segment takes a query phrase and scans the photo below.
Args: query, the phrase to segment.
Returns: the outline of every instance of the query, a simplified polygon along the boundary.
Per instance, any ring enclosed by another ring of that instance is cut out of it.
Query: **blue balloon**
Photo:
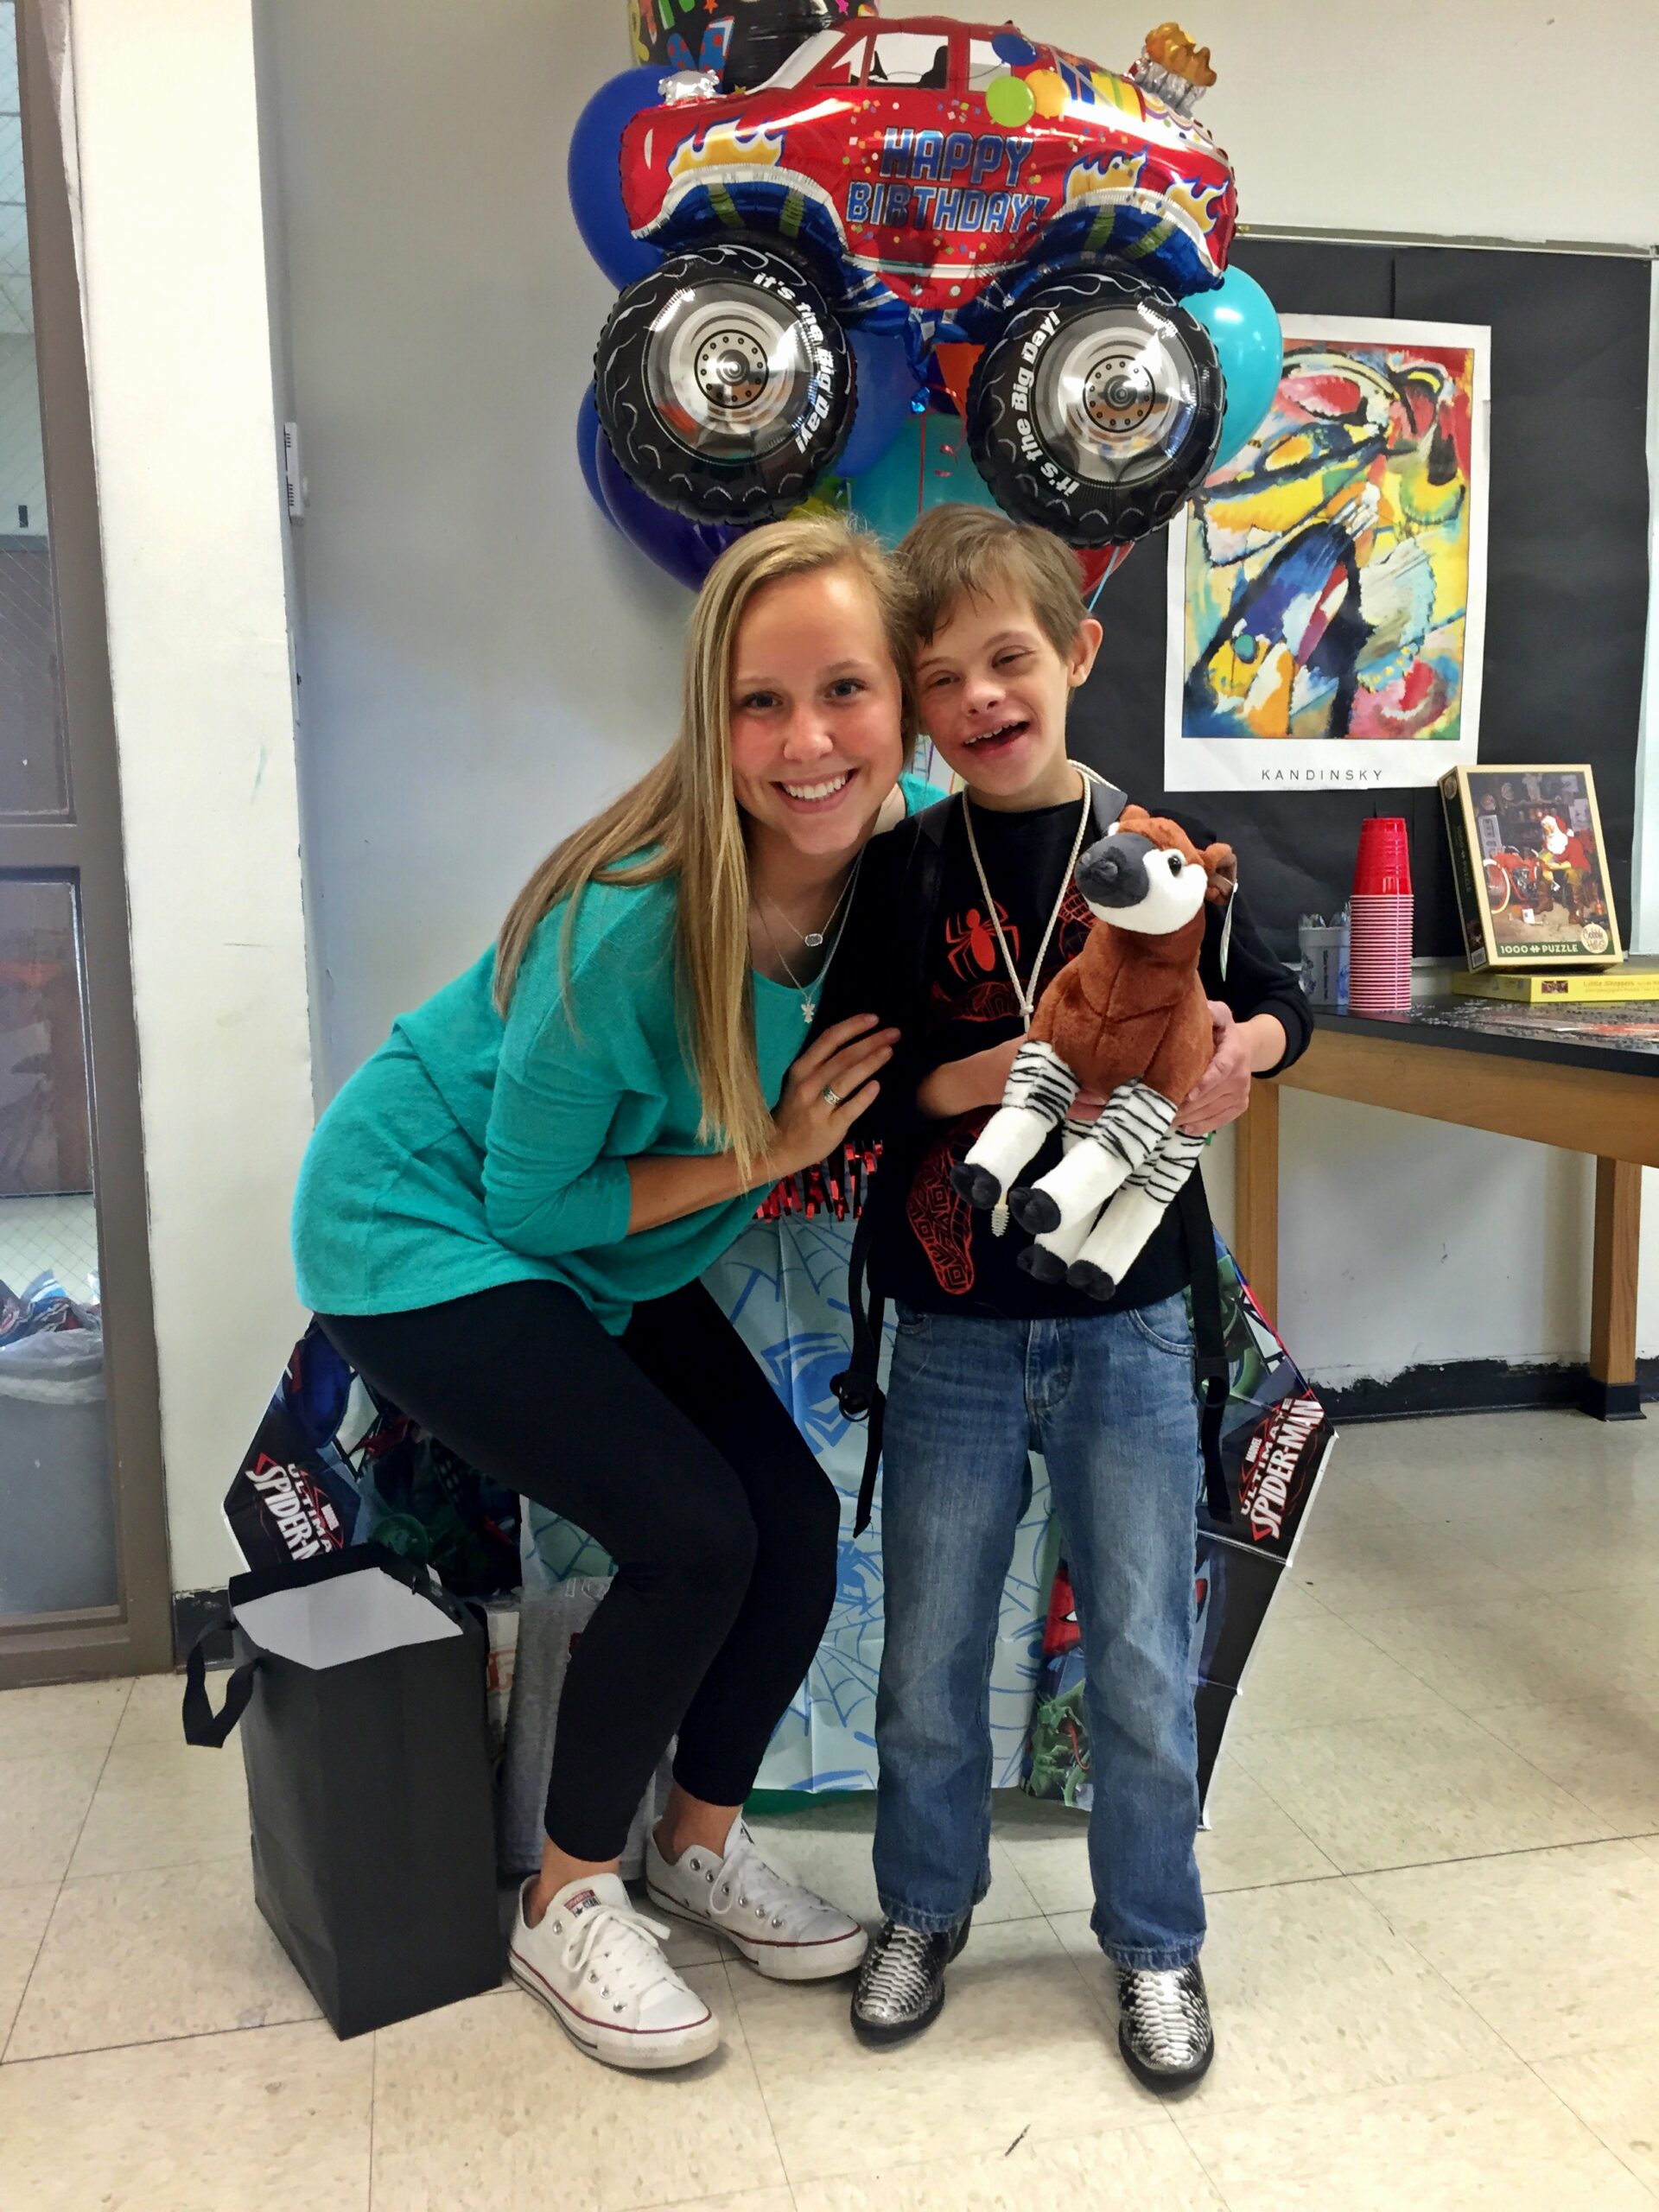
[[[892,445],[910,418],[910,402],[918,387],[902,336],[880,336],[856,327],[848,333],[855,367],[855,409],[852,427],[836,465],[836,474],[856,477],[876,465]]]
[[[693,591],[697,590],[720,553],[742,532],[731,526],[693,521],[655,502],[626,476],[601,433],[594,450],[598,480],[610,517],[625,537],[668,574]]]
[[[1226,401],[1221,438],[1214,465],[1217,468],[1240,452],[1265,418],[1276,391],[1282,365],[1283,340],[1276,312],[1262,287],[1240,267],[1229,268],[1220,288],[1185,298],[1183,307],[1210,332],[1217,348],[1225,381]]]
[[[599,512],[608,524],[614,522],[601,486],[598,471],[597,449],[603,437],[597,410],[595,396],[591,383],[584,393],[576,420],[576,452],[583,481]]]
[[[624,207],[620,176],[620,139],[625,126],[640,110],[659,105],[662,66],[641,65],[620,73],[601,86],[584,106],[571,135],[567,165],[568,192],[578,231],[594,259],[619,290],[655,268],[662,258],[660,249],[633,238]]]

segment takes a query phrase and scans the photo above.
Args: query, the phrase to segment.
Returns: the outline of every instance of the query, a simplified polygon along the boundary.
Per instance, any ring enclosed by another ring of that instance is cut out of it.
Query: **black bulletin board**
[[[1649,493],[1646,448],[1650,263],[1641,257],[1243,238],[1233,257],[1262,283],[1281,314],[1333,314],[1490,325],[1492,332],[1488,584],[1478,753],[1487,760],[1592,762],[1621,928],[1628,942],[1637,750],[1648,607]],[[1103,590],[1095,611],[1106,629],[1102,654],[1072,715],[1073,749],[1144,803],[1194,814],[1237,846],[1249,904],[1278,952],[1294,958],[1299,915],[1338,911],[1350,887],[1360,820],[1371,811],[1404,816],[1413,853],[1417,953],[1455,955],[1460,948],[1437,791],[1163,792],[1166,542],[1162,535],[1136,548]]]

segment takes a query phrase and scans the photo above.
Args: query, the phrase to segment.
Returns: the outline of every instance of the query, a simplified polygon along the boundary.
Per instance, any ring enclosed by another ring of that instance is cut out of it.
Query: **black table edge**
[[[1357,1015],[1316,1008],[1313,1014],[1315,1029],[1332,1034],[1356,1034],[1387,1040],[1561,1065],[1593,1072],[1619,1072],[1650,1077],[1659,1077],[1659,1054],[1623,1049],[1613,1040],[1592,1042],[1573,1038],[1547,1039],[1427,1022],[1411,1015]],[[1459,997],[1443,1002],[1465,1007],[1470,1001]]]

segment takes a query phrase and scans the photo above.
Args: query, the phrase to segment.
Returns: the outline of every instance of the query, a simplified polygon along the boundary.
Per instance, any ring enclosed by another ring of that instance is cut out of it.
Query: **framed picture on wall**
[[[1172,791],[1432,786],[1449,767],[1476,760],[1485,590],[1490,331],[1475,326],[1287,315],[1283,372],[1268,417],[1244,448],[1210,478],[1169,533],[1165,786]]]
[[[1617,916],[1608,887],[1603,838],[1591,766],[1482,766],[1451,770],[1440,783],[1467,962],[1471,970],[1546,965],[1552,969],[1605,968],[1624,960]]]

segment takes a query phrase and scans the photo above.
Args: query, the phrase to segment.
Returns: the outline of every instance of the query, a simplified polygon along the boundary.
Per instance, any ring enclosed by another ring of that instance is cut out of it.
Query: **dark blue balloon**
[[[992,50],[999,60],[1012,67],[1025,66],[1038,59],[1038,48],[1022,35],[1012,30],[1000,31],[991,39]]]
[[[594,393],[590,383],[584,394],[577,416],[575,436],[577,455],[583,481],[599,512],[608,524],[614,521],[601,486],[598,472],[597,448],[602,439]]]
[[[621,134],[626,124],[642,109],[658,105],[662,66],[648,64],[630,68],[608,79],[588,99],[571,135],[567,167],[568,192],[578,230],[593,258],[619,290],[657,266],[663,257],[658,248],[633,238],[625,213],[621,190],[620,154]]]
[[[696,592],[721,552],[742,532],[730,526],[696,522],[658,505],[627,478],[601,433],[595,448],[598,481],[611,518],[625,537],[667,573]]]
[[[888,450],[910,417],[910,404],[918,387],[902,337],[876,335],[859,327],[848,332],[855,366],[855,409],[852,427],[835,467],[836,474],[855,477],[874,467]]]

